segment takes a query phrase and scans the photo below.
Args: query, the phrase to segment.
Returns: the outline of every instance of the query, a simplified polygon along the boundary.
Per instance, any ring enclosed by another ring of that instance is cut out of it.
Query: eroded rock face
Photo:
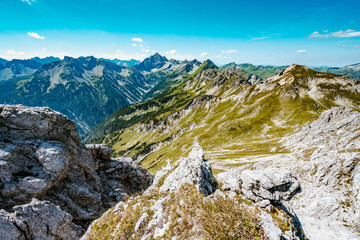
[[[21,228],[21,237],[37,239],[53,239],[51,238],[43,238],[46,234],[58,237],[55,239],[77,239],[88,225],[90,221],[96,219],[108,208],[115,204],[129,194],[145,190],[152,183],[152,175],[143,169],[126,161],[111,160],[111,150],[103,145],[89,145],[89,149],[81,143],[74,123],[65,116],[48,108],[31,108],[22,106],[0,105],[0,209],[3,209],[1,221],[7,221],[6,228],[13,229],[10,225],[30,221],[34,230]],[[67,221],[77,226],[76,233],[65,236],[64,234],[58,236],[53,231],[62,231]],[[35,229],[42,231],[40,225],[47,220],[54,222],[63,222],[59,226],[51,225],[43,235],[39,236]],[[60,219],[48,219],[52,213],[57,214]],[[0,232],[6,231],[0,228]],[[26,223],[27,228],[31,227]]]
[[[241,176],[241,172],[240,172],[235,169],[234,169],[218,174],[217,179],[221,184],[222,182],[222,188],[226,191],[241,192],[241,187],[242,183]]]
[[[192,150],[187,158],[183,158],[178,161],[178,166],[165,180],[163,184],[160,188],[160,191],[164,192],[169,191],[176,191],[185,183],[195,184],[196,188],[202,193],[206,195],[213,193],[216,189],[216,185],[211,166],[210,162],[204,159],[204,151],[202,147],[196,142]]]

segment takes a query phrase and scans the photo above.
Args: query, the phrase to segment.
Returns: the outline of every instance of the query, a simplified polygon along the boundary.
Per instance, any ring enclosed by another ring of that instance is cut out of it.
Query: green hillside
[[[185,83],[150,101],[122,108],[101,124],[97,126],[88,138],[96,142],[100,141],[109,144],[114,151],[114,156],[125,156],[135,158],[143,166],[155,171],[165,164],[167,160],[174,161],[187,154],[191,145],[197,141],[203,146],[216,171],[222,171],[227,168],[246,164],[238,160],[246,155],[250,160],[252,156],[280,153],[284,151],[278,142],[281,137],[293,132],[304,124],[316,119],[322,111],[333,106],[344,105],[359,109],[360,104],[359,83],[354,79],[329,73],[320,73],[298,65],[292,65],[278,74],[266,80],[252,84],[251,80],[254,76],[236,68],[202,70],[187,79]],[[251,164],[251,160],[245,163]]]

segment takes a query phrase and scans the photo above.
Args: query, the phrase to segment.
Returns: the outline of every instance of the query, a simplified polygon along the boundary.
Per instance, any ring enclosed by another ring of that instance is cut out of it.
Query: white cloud
[[[177,51],[174,49],[167,51],[166,54],[171,54],[172,55],[176,54]]]
[[[37,1],[35,0],[21,0],[21,1],[26,3],[30,5],[35,2]]]
[[[30,37],[36,38],[37,39],[41,39],[42,40],[46,38],[44,36],[40,36],[38,33],[32,32],[28,32],[27,36]]]
[[[309,37],[310,38],[332,38],[330,37],[339,38],[343,38],[356,37],[360,37],[360,31],[357,31],[349,29],[344,31],[342,30],[335,32],[328,33],[324,34],[322,34],[317,31],[313,32]]]
[[[360,48],[360,45],[349,46],[344,44],[338,44],[339,47],[346,48]]]
[[[209,54],[207,52],[203,52],[202,54],[201,52],[201,56],[207,56]]]
[[[132,43],[131,46],[136,47],[143,47],[143,44],[140,44]]]
[[[143,39],[141,38],[132,38],[132,41],[136,42],[143,43]]]
[[[147,53],[151,51],[148,49],[142,49],[142,53],[143,52]]]
[[[230,54],[238,53],[238,50],[234,49],[229,49],[227,50],[222,50],[221,53]]]
[[[296,53],[306,53],[308,51],[304,49],[299,49],[301,50],[297,50]]]
[[[10,49],[6,51],[7,56],[8,55],[15,56],[21,56],[25,54],[25,52],[18,52],[12,49]]]

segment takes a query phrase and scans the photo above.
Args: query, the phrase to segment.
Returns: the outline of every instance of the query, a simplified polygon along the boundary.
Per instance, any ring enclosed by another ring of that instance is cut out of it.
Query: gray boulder
[[[19,222],[28,222],[20,213],[26,211],[25,216],[30,215],[30,206],[25,205],[33,203],[32,199],[36,197],[40,201],[46,201],[46,207],[59,208],[63,213],[59,213],[64,222],[73,222],[83,232],[92,220],[98,218],[101,214],[126,196],[134,193],[143,191],[152,183],[152,175],[142,168],[127,161],[120,161],[111,159],[111,150],[103,145],[88,145],[89,149],[81,142],[74,123],[65,116],[48,108],[40,107],[32,108],[19,105],[0,105],[0,209],[4,210],[4,214],[13,212],[25,219]],[[43,214],[47,215],[47,211],[36,211],[30,216],[32,224],[43,224]],[[28,230],[22,230],[20,236],[33,239],[37,238],[36,231]],[[40,203],[34,203],[31,209],[38,209]],[[48,228],[47,233],[53,236],[52,230]],[[70,234],[68,239],[75,239],[74,235]],[[5,227],[10,229],[12,225],[7,223]],[[6,232],[3,225],[0,231]],[[33,227],[40,231],[42,231],[40,227]],[[4,221],[5,217],[1,217],[0,221]],[[21,219],[17,217],[13,219]]]
[[[29,204],[21,205],[14,208],[15,212],[11,213],[9,218],[12,223],[20,229],[22,233],[25,237],[25,239],[35,239],[33,240],[48,239],[50,240],[55,239],[79,239],[83,231],[83,229],[77,225],[72,222],[73,219],[71,215],[60,209],[59,207],[55,206],[48,202],[44,201],[40,201],[34,198]]]
[[[161,192],[171,191],[172,192],[177,191],[183,184],[187,183],[194,184],[199,191],[205,195],[209,195],[216,190],[216,183],[214,177],[212,173],[212,168],[210,162],[204,159],[204,150],[198,143],[194,144],[194,145],[192,150],[187,158],[182,158],[177,162],[178,166],[174,171],[170,173],[168,177],[165,179],[163,184],[160,188]]]
[[[290,200],[300,189],[300,184],[294,175],[288,172],[278,172],[267,170],[246,170],[241,173],[242,185],[242,191],[244,195],[253,200],[257,202],[265,200],[268,200],[277,202],[283,200]]]

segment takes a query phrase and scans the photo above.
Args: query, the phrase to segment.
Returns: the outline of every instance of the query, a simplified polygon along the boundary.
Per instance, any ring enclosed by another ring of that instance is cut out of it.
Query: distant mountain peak
[[[158,61],[165,62],[169,60],[164,56],[163,56],[156,52],[155,54],[147,58],[153,61]]]
[[[0,62],[3,66],[4,65],[8,62],[10,62],[8,60],[1,58],[0,57]]]
[[[148,72],[154,69],[158,69],[165,65],[169,60],[164,56],[162,56],[158,53],[153,54],[155,55],[150,56],[142,61],[139,65],[136,66],[137,69],[141,71],[146,71]]]

